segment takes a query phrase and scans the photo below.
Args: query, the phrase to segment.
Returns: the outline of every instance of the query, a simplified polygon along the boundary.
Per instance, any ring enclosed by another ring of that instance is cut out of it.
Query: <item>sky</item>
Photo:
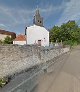
[[[0,0],[0,29],[3,29],[9,31],[14,32],[18,34],[24,34],[25,27],[33,25],[33,17],[35,14],[35,12],[37,8],[38,7],[40,11],[40,13],[44,20],[44,26],[46,29],[50,29],[55,25],[59,26],[64,23],[65,23],[70,20],[75,20],[80,26],[80,0]]]

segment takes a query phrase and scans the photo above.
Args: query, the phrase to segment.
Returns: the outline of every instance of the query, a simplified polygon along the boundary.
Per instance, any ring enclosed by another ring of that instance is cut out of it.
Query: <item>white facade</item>
[[[13,40],[13,44],[24,45],[26,44],[26,39],[25,35],[19,34],[21,35],[19,35]]]
[[[0,34],[0,40],[6,40],[4,39],[8,36],[11,37],[11,35]]]
[[[41,43],[41,46],[49,46],[49,31],[48,31],[43,27],[38,26],[36,25],[32,25],[34,26],[27,27],[26,31],[27,35],[27,44],[36,44],[40,45]]]
[[[26,41],[13,41],[13,44],[24,45],[26,44]]]

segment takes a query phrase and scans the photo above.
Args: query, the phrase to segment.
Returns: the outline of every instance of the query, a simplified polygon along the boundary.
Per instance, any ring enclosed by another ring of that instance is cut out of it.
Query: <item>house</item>
[[[27,39],[25,40],[27,40],[27,44],[30,44],[28,45],[32,44],[36,44],[40,46],[49,46],[49,31],[44,28],[43,23],[43,19],[40,14],[39,12],[39,8],[38,10],[37,8],[36,13],[33,20],[33,26],[26,27],[25,34]]]
[[[26,44],[26,36],[21,34],[19,35],[13,40],[13,44],[24,45]]]
[[[11,32],[0,29],[0,40],[2,40],[2,41],[8,36],[12,38],[13,39],[17,38],[16,37],[16,34],[13,32]]]

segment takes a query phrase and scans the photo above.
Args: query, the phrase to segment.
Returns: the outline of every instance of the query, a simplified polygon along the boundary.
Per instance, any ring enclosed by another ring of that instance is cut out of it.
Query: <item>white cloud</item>
[[[11,8],[7,6],[0,5],[0,23],[6,25],[5,29],[6,27],[6,30],[12,30],[13,28],[13,30],[17,28],[18,26],[22,25],[27,26],[25,25],[30,25],[32,23],[33,17],[35,13],[35,10],[37,9],[21,9],[23,8],[19,9],[16,9],[11,7]],[[40,12],[43,13],[44,13],[45,16],[49,16],[52,12],[54,9],[52,6],[49,6],[44,9],[40,8]]]
[[[31,24],[32,22],[35,11],[35,9],[21,9],[23,8],[19,9],[16,9],[11,7],[11,8],[6,6],[0,5],[0,28],[7,30],[15,30],[15,28],[18,32],[20,30],[17,30],[18,27],[22,25],[26,26]],[[41,9],[40,8],[41,12],[45,12],[47,15],[47,12],[51,12],[50,8],[48,9],[49,8],[45,9]]]
[[[19,9],[18,7],[18,9],[2,5],[0,5],[0,23],[5,25],[9,28],[14,28],[15,26],[15,28],[20,25],[22,24],[27,25],[31,24],[32,22],[33,17],[35,13],[35,10],[37,9],[25,9],[21,8]],[[64,7],[65,9],[61,17],[61,19],[60,19],[58,24],[60,24],[69,19],[69,17],[74,18],[75,18],[74,11],[73,12],[74,9],[72,7],[74,4],[74,2],[72,2],[76,0],[70,0],[72,1],[70,3],[68,2],[69,3],[65,2],[67,3],[64,2],[60,5],[59,6],[47,5],[43,8],[39,8],[41,13],[44,15],[45,19],[45,20],[49,17],[50,17],[51,14],[54,14],[54,16],[56,12],[62,10]],[[79,13],[78,13],[77,14],[78,18],[79,17]],[[75,12],[76,12],[76,10],[75,8]],[[79,10],[77,11],[77,12],[79,12]],[[80,5],[80,0],[79,3]],[[76,7],[77,9],[77,4]],[[2,14],[2,18],[1,16]],[[71,16],[72,15],[74,16]]]
[[[80,18],[80,0],[70,0],[70,2],[66,3],[66,5],[63,13],[62,14],[62,15],[57,24],[57,25],[61,25],[61,24],[66,22],[70,20],[74,20],[78,21]]]
[[[4,29],[5,30],[7,28],[6,25],[2,24],[0,24],[0,29]]]
[[[2,19],[5,20],[8,26],[15,26],[19,24],[23,24],[22,23],[26,24],[26,25],[31,23],[32,21],[33,15],[34,17],[35,11],[37,9],[21,9],[23,8],[19,9],[17,9],[10,7],[12,8],[9,7],[0,5],[0,14],[3,14],[4,15],[4,19],[2,17],[0,20],[2,20]],[[54,13],[58,10],[60,10],[64,7],[63,6],[55,7],[51,5],[47,5],[46,8],[39,8],[41,13],[47,18],[49,16],[53,13]]]
[[[0,19],[0,23],[6,25],[5,29],[6,27],[6,30],[12,30],[12,28],[15,29],[13,28],[17,29],[15,28],[20,26],[18,25],[22,25],[26,26],[31,24],[33,19],[33,17],[35,13],[35,10],[37,9],[21,9],[23,8],[19,9],[16,9],[12,7],[8,7],[3,5],[0,5],[0,15],[2,15],[2,18]],[[59,6],[61,7],[54,7],[51,5],[49,6],[48,6],[45,8],[39,8],[41,13],[45,16],[45,19],[49,16],[56,11],[58,10],[56,9],[60,9],[63,7]]]

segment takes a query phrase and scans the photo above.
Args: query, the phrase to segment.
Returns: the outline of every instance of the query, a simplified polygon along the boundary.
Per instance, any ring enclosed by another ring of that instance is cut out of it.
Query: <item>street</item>
[[[39,79],[39,84],[30,92],[80,92],[80,46],[77,46],[74,50],[73,48],[69,55],[64,56],[63,59],[64,60],[62,60],[53,67],[52,65],[48,70],[47,69],[48,73],[46,73],[41,77]]]

